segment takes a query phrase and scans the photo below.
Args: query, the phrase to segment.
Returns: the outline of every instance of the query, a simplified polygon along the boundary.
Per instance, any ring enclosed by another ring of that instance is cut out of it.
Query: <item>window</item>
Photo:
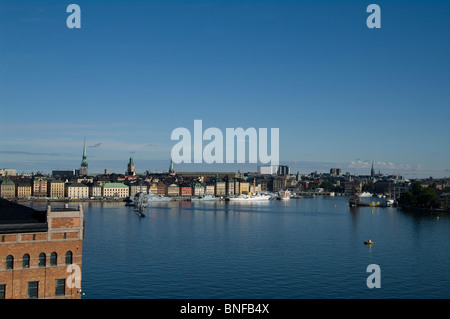
[[[8,255],[6,258],[6,269],[9,270],[13,269],[14,265],[14,257],[12,255]]]
[[[56,266],[57,264],[57,256],[56,252],[52,252],[50,258],[50,266]]]
[[[29,268],[30,266],[30,255],[28,254],[24,254],[23,257],[23,268]]]
[[[39,262],[38,266],[41,267],[45,267],[46,265],[46,254],[44,253],[40,253],[39,258]]]
[[[71,251],[67,251],[66,254],[65,261],[66,265],[68,265],[72,264],[72,257],[73,255]]]
[[[38,281],[30,281],[32,282],[28,282],[28,298],[38,298]]]
[[[65,294],[65,279],[56,279],[55,282],[55,296],[64,296]]]
[[[0,284],[0,299],[5,299],[6,285],[4,284]]]

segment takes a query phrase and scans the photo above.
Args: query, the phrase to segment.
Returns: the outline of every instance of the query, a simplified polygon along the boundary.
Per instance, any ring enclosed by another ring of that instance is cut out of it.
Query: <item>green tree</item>
[[[399,200],[400,205],[404,206],[413,207],[419,207],[428,208],[437,207],[439,204],[439,197],[436,193],[435,188],[431,187],[426,188],[422,187],[420,182],[416,181],[411,187],[409,191],[403,194],[402,195]]]

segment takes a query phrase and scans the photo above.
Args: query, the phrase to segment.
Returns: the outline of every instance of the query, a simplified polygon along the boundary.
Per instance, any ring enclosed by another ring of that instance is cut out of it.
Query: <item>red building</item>
[[[193,194],[192,187],[190,186],[180,186],[179,191],[179,195],[182,196],[192,196]]]
[[[17,204],[0,198],[0,299],[22,299],[35,298],[81,299],[81,291],[82,242],[84,234],[84,221],[83,210],[81,206],[76,209],[67,207],[61,208],[53,208],[48,206],[46,211],[37,211],[32,208]]]

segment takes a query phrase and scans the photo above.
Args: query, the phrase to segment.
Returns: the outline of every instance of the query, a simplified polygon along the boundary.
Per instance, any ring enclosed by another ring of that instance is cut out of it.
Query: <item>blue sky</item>
[[[202,119],[204,128],[280,128],[280,161],[303,173],[315,170],[327,172],[331,167],[341,167],[344,172],[369,173],[372,159],[376,169],[386,173],[402,173],[405,177],[450,176],[449,120],[450,114],[450,5],[448,1],[100,1],[20,1],[0,0],[0,167],[29,171],[79,168],[84,137],[86,137],[90,172],[101,172],[104,168],[124,172],[129,156],[133,154],[138,172],[168,168],[171,148],[177,142],[170,140],[171,131],[180,126],[193,130],[194,119]],[[366,27],[367,5],[377,3],[381,9],[381,29],[370,29]],[[68,29],[66,8],[71,2],[81,6],[81,29]],[[256,170],[256,165],[216,165],[198,164],[188,169],[209,170]]]

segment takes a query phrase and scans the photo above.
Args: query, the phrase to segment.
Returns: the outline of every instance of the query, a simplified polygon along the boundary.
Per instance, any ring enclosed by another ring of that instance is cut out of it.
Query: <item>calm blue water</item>
[[[313,199],[293,199],[289,201],[269,201],[265,203],[202,203],[180,202],[153,205],[146,212],[147,217],[139,218],[131,208],[120,203],[86,204],[85,209],[85,237],[83,245],[82,288],[87,298],[270,298],[450,298],[450,214],[412,213],[393,208],[375,208],[365,207],[350,211],[347,206],[347,198],[335,197],[322,197]],[[379,264],[381,271],[381,289],[369,289],[366,284],[368,264]],[[362,243],[371,238],[375,243],[369,247]]]

